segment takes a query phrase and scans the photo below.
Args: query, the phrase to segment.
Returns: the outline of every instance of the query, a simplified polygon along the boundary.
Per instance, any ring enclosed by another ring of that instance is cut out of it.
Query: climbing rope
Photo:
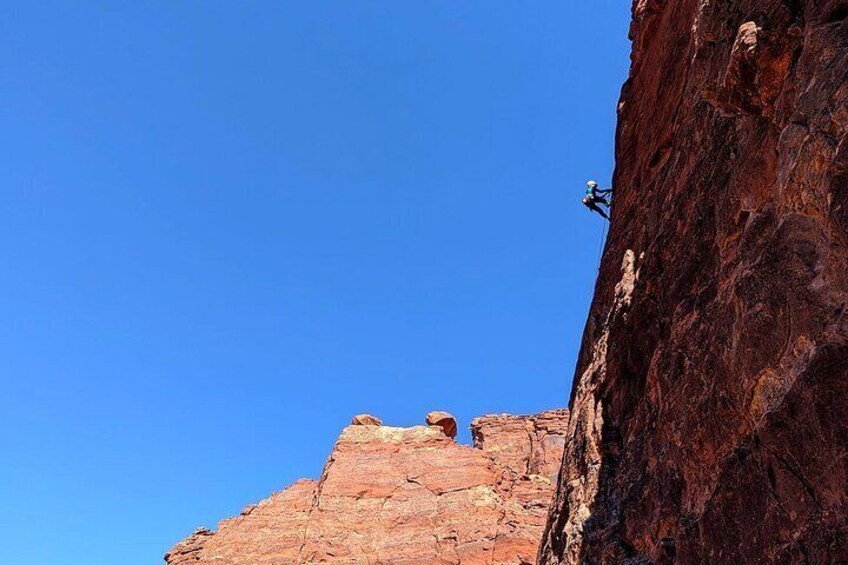
[[[599,270],[601,262],[605,240],[607,228],[608,221],[604,220],[603,223],[601,238],[600,238],[596,270]]]

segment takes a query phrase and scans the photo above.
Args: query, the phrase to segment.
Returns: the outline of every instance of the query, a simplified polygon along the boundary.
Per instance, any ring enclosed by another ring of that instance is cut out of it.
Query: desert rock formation
[[[382,420],[372,415],[368,414],[358,414],[352,418],[350,425],[375,426],[382,426]]]
[[[428,426],[401,428],[377,425],[374,416],[358,417],[341,433],[319,481],[304,480],[243,511],[240,516],[223,521],[215,533],[202,528],[173,548],[166,557],[167,565],[288,565],[314,563],[354,565],[364,564],[425,565],[517,565],[534,563],[563,450],[563,435],[568,421],[567,411],[551,411],[528,417],[504,415],[480,417],[472,423],[475,447],[458,444],[449,436],[456,433],[456,421],[446,412],[428,418]]]
[[[633,9],[631,73],[619,105],[613,218],[575,376],[564,467],[538,563],[848,563],[848,205],[848,2],[841,0],[635,0]]]
[[[428,426],[435,426],[441,429],[445,435],[451,438],[455,438],[458,432],[456,419],[450,414],[443,411],[435,411],[427,414],[425,421]]]

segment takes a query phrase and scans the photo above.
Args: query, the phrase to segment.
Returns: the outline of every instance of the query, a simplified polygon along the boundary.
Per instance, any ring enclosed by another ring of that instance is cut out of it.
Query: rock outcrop
[[[455,438],[458,432],[456,419],[450,414],[443,411],[435,411],[427,414],[425,421],[428,426],[434,426],[440,428],[447,437]]]
[[[633,9],[631,74],[619,104],[613,218],[575,376],[563,469],[539,556],[539,563],[848,563],[848,189],[848,3],[844,0],[635,0]]]
[[[380,426],[383,424],[381,419],[369,414],[358,414],[351,419],[351,425],[370,426]]]
[[[165,557],[167,565],[288,565],[314,563],[344,564],[447,565],[517,565],[534,563],[562,455],[568,412],[554,411],[526,417],[503,415],[481,417],[473,421],[474,447],[458,444],[450,437],[456,433],[456,421],[446,412],[428,418],[428,426],[405,428],[382,426],[375,417],[358,417],[341,433],[319,481],[304,480],[243,511],[240,516],[223,521],[215,533],[202,528],[174,547]]]

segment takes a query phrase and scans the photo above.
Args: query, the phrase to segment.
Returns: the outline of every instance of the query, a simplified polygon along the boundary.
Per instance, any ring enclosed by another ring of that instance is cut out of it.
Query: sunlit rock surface
[[[361,417],[341,433],[319,481],[300,481],[219,525],[217,531],[200,530],[174,547],[165,558],[168,565],[280,565],[313,563],[426,565],[437,564],[465,564],[469,565],[526,564],[534,563],[563,450],[563,435],[568,421],[567,411],[552,411],[529,417],[504,415],[480,417],[471,424],[476,447],[457,444],[450,436],[457,422],[445,412],[428,418],[429,426],[401,428],[378,425],[376,419]]]

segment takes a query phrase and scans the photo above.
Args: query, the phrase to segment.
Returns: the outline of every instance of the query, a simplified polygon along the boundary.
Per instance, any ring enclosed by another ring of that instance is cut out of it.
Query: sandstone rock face
[[[555,478],[559,470],[565,441],[564,436],[567,429],[567,419],[561,411],[542,412],[530,418],[505,414],[480,417],[472,421],[471,428],[475,446],[482,450],[500,466],[513,472],[517,471],[526,475],[538,475]]]
[[[457,434],[457,423],[454,417],[449,413],[442,411],[435,411],[427,414],[425,421],[428,426],[435,426],[441,428],[446,435],[451,438],[455,438]]]
[[[563,436],[569,419],[567,411],[554,411],[528,417],[503,415],[478,418],[473,424],[475,447],[460,445],[446,435],[441,426],[404,428],[353,424],[341,433],[319,481],[300,481],[219,525],[217,532],[200,530],[173,548],[165,557],[167,565],[286,565],[320,563],[355,565],[395,564],[400,565],[517,565],[534,563],[563,450]]]
[[[372,415],[368,414],[360,414],[352,417],[351,425],[370,426],[382,426],[382,420]]]
[[[620,102],[612,224],[577,367],[562,474],[540,552],[539,563],[848,563],[848,224],[848,3],[843,0],[638,0],[634,2],[632,70]]]

